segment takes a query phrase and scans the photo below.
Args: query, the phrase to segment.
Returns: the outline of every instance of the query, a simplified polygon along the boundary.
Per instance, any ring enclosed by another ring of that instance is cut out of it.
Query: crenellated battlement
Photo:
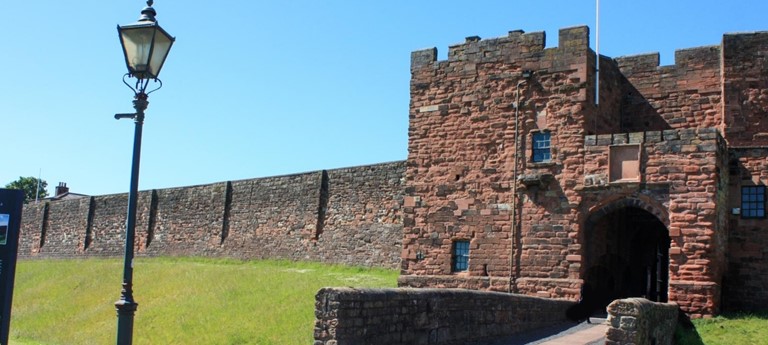
[[[589,48],[589,28],[585,26],[574,27],[559,29],[559,47],[546,48],[546,33],[542,31],[538,32],[526,33],[522,30],[514,30],[509,32],[507,36],[482,40],[479,36],[472,36],[466,37],[464,42],[449,46],[447,62],[465,61],[470,62],[483,62],[512,61],[543,53],[557,55],[561,53],[586,52]],[[437,62],[437,49],[436,47],[411,52],[411,70],[430,65]]]
[[[721,77],[721,46],[703,46],[694,48],[682,49],[675,51],[675,61],[673,65],[660,66],[659,52],[614,58],[617,67],[626,80],[623,85],[625,90],[622,102],[622,131],[650,130],[662,130],[678,128],[717,127],[722,124],[721,99],[722,82]]]
[[[674,65],[660,66],[660,56],[658,52],[640,54],[618,57],[615,59],[623,74],[631,74],[641,72],[647,72],[662,69],[666,72],[678,70],[684,73],[689,67],[694,66],[697,68],[718,68],[721,54],[721,47],[716,45],[698,47],[675,50],[675,61]]]

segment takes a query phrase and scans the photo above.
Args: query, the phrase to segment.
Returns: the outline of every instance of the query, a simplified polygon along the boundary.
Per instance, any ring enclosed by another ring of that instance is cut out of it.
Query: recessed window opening
[[[640,172],[640,145],[620,145],[618,146],[611,146],[609,156],[609,174],[610,182],[639,182],[641,177]]]
[[[766,214],[766,192],[765,186],[742,186],[741,207],[741,214],[742,218],[765,218]]]
[[[550,132],[534,132],[533,135],[532,145],[533,147],[532,158],[533,162],[546,162],[551,160],[551,153],[550,149],[551,137]]]
[[[453,248],[452,271],[457,272],[468,271],[469,249],[469,241],[463,240],[454,241]]]

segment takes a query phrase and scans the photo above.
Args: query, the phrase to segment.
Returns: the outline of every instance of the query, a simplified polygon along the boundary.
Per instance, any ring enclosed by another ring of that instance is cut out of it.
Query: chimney
[[[60,182],[58,186],[55,189],[55,196],[59,196],[69,192],[69,188],[67,187],[66,183],[62,182]]]

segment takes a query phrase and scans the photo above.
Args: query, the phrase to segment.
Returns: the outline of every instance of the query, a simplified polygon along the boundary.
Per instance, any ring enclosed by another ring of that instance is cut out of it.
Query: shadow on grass
[[[678,325],[675,331],[675,344],[680,345],[705,345],[701,337],[695,327],[691,328],[686,328]]]
[[[680,309],[678,309],[678,320],[674,335],[675,341],[674,343],[678,345],[704,345],[704,343],[696,328],[694,324],[688,316]]]

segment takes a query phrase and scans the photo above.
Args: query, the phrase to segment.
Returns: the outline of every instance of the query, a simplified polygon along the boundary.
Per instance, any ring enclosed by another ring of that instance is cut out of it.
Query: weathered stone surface
[[[553,300],[518,295],[457,289],[374,289],[324,288],[318,291],[315,300],[315,320],[314,334],[315,344],[464,344],[492,340],[565,322],[565,311],[573,302]]]
[[[249,259],[266,258],[314,261],[395,268],[399,266],[402,249],[402,217],[404,162],[382,164],[309,173],[140,192],[137,211],[136,252],[138,256],[211,256]],[[119,257],[123,255],[127,194],[120,194],[25,205],[19,257],[64,257],[87,256]]]
[[[766,219],[744,220],[728,214],[732,208],[739,207],[739,187],[744,179],[758,185],[768,184],[765,147],[768,137],[768,111],[768,78],[765,73],[768,32],[726,35],[722,45],[677,51],[675,65],[660,67],[658,54],[600,60],[600,105],[594,106],[595,58],[587,44],[589,31],[583,28],[561,29],[558,48],[525,49],[526,41],[520,33],[488,41],[475,38],[450,48],[447,61],[412,64],[409,152],[406,176],[406,196],[422,201],[408,210],[403,246],[407,253],[422,253],[423,257],[403,256],[401,286],[463,287],[575,299],[587,271],[602,260],[593,248],[607,245],[607,238],[594,238],[589,231],[601,217],[621,208],[637,208],[655,217],[669,234],[668,285],[663,293],[693,316],[717,314],[723,299],[736,302],[745,293],[758,302],[768,299],[766,269],[768,235],[756,229],[768,227]],[[638,179],[617,180],[611,166],[613,145],[638,145],[639,155],[635,163]],[[452,243],[457,240],[470,240],[469,270],[452,273]],[[532,162],[532,134],[550,132],[550,162]],[[742,181],[729,175],[729,157],[738,151]],[[440,114],[418,112],[421,108],[438,104],[446,107]],[[510,204],[510,212],[492,209],[491,204]],[[759,145],[748,149],[728,149],[729,145]],[[553,176],[552,182],[542,183],[538,176]],[[728,245],[746,256],[727,251]],[[523,78],[524,71],[532,71],[530,79]],[[755,246],[746,238],[755,236]],[[724,282],[734,290],[723,290]]]
[[[645,344],[672,345],[674,341],[674,334],[678,318],[678,306],[670,303],[655,303],[642,298],[630,298],[613,301],[607,308],[610,327],[606,334],[606,344]]]

